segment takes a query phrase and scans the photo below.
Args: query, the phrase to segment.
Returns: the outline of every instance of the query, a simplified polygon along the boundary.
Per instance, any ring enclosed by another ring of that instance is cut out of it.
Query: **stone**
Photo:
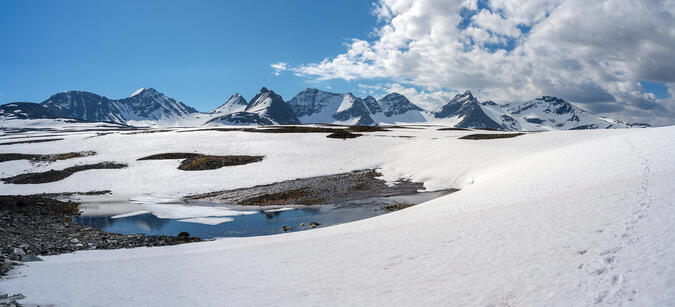
[[[21,248],[14,248],[13,251],[14,254],[17,255],[21,256],[25,255],[25,251]]]
[[[24,255],[21,259],[22,262],[28,262],[39,261],[43,261],[38,256],[31,254],[26,254],[28,255]]]

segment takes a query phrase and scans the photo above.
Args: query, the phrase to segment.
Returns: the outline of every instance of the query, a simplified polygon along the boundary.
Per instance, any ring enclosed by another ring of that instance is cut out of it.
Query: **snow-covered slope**
[[[400,123],[420,123],[426,121],[425,112],[423,109],[409,101],[405,96],[397,93],[390,93],[378,100],[378,104],[382,110],[382,111],[372,115],[377,123],[387,123],[391,124]]]
[[[114,103],[120,111],[124,120],[128,121],[137,120],[158,120],[182,117],[197,112],[195,109],[173,99],[151,88],[145,88],[138,91],[134,92],[130,97],[114,101]]]
[[[18,267],[10,277],[0,281],[0,293],[24,293],[23,304],[160,306],[173,305],[269,305],[286,306],[331,305],[571,306],[610,305],[639,306],[670,306],[675,304],[675,259],[675,206],[675,127],[662,128],[542,132],[509,139],[475,141],[457,139],[468,131],[438,131],[434,128],[397,130],[359,137],[347,148],[344,141],[313,134],[258,134],[253,138],[242,132],[162,133],[130,135],[109,135],[87,139],[82,135],[71,136],[62,141],[71,148],[95,150],[100,154],[85,159],[119,158],[131,165],[117,174],[103,170],[78,173],[63,181],[61,188],[100,188],[149,190],[152,186],[189,193],[189,189],[203,189],[199,177],[214,190],[217,181],[227,189],[292,178],[367,167],[379,167],[387,179],[409,178],[424,181],[428,188],[458,187],[463,190],[411,208],[361,221],[307,231],[263,237],[233,238],[177,246],[104,251],[88,251],[49,257]],[[260,163],[201,173],[176,171],[174,163],[134,161],[139,155],[178,150],[219,154],[252,153],[269,155]],[[64,144],[41,143],[1,148],[8,151],[57,150]],[[2,184],[8,194],[31,188]],[[157,173],[146,170],[161,170],[164,181],[156,185]],[[405,135],[413,138],[378,137],[374,135]],[[55,184],[44,184],[43,192]],[[227,133],[227,144],[221,141]]]
[[[241,112],[245,110],[248,103],[239,93],[235,93],[222,105],[207,114],[218,115],[216,114],[224,115],[232,113]]]
[[[636,126],[640,127],[646,125],[640,124],[633,124],[602,118],[591,114],[574,106],[565,100],[556,97],[544,96],[543,97],[523,102],[514,102],[501,105],[489,101],[482,104],[484,110],[496,121],[500,123],[506,130],[547,130],[556,129],[560,130],[577,129],[589,129],[626,128]]]

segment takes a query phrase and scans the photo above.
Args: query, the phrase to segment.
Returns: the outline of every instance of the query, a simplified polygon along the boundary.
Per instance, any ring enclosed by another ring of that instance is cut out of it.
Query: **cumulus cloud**
[[[288,69],[288,63],[283,62],[279,62],[277,63],[271,64],[270,66],[274,71],[274,75],[279,76],[281,71],[289,70]]]
[[[292,66],[273,66],[276,72],[288,69],[301,76],[319,80],[336,79],[352,80],[385,79],[402,87],[399,91],[407,91],[425,101],[418,104],[433,103],[440,94],[466,89],[479,92],[482,98],[503,101],[530,99],[542,95],[555,95],[569,100],[588,110],[617,118],[664,124],[675,124],[675,114],[672,98],[658,98],[644,91],[638,81],[664,82],[672,94],[675,78],[675,4],[674,0],[651,0],[641,1],[619,0],[590,1],[578,0],[388,0],[379,0],[374,11],[380,21],[373,40],[351,39],[346,52],[327,58],[320,62]],[[430,90],[418,91],[419,87]]]

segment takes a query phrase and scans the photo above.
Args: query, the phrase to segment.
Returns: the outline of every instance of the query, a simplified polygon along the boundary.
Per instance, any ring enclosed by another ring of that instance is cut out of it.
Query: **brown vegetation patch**
[[[390,130],[383,128],[385,127],[375,126],[351,126],[346,129],[350,131],[351,132],[375,132],[390,131]]]
[[[326,205],[366,199],[399,195],[413,195],[423,188],[422,184],[403,180],[392,186],[377,178],[381,175],[376,170],[362,170],[353,172],[331,175],[296,179],[270,184],[224,191],[218,191],[184,197],[188,200],[201,200],[247,206],[299,206]]]
[[[212,131],[217,131],[228,132],[235,131],[259,133],[328,133],[338,135],[346,135],[351,132],[366,132],[391,131],[383,127],[363,126],[347,126],[349,127],[339,126],[341,128],[310,126],[270,126],[268,127],[264,127],[254,128],[250,127],[234,128],[214,128],[190,130],[178,131],[179,132],[189,132]]]
[[[54,141],[65,140],[62,138],[53,138],[49,139],[42,139],[34,140],[20,141],[8,142],[0,143],[0,145],[11,145],[20,144],[35,143],[50,142]]]
[[[211,170],[229,166],[242,165],[262,161],[264,156],[231,155],[217,156],[219,155],[206,155],[195,153],[162,153],[140,158],[137,160],[155,160],[178,159],[183,159],[177,169],[188,171]]]
[[[170,132],[174,130],[168,129],[149,129],[147,130],[141,130],[123,133],[121,134],[126,135],[145,134],[157,133],[166,132]]]
[[[207,155],[205,156],[201,156],[188,158],[182,161],[177,169],[188,171],[218,169],[227,166],[243,165],[256,162],[261,162],[264,158],[264,156],[254,156],[238,155],[220,156]]]
[[[507,133],[505,134],[472,134],[461,137],[458,139],[479,140],[496,139],[511,138],[516,137],[522,135],[524,135],[524,133]]]
[[[137,159],[138,161],[147,160],[159,160],[180,159],[184,159],[196,157],[200,156],[204,156],[202,154],[194,153],[163,153],[161,154],[157,154],[144,157]]]
[[[3,162],[17,160],[29,160],[33,162],[53,162],[59,160],[63,160],[81,157],[91,156],[97,153],[93,151],[83,151],[81,152],[74,152],[58,154],[32,154],[10,153],[0,153],[0,162]]]
[[[66,168],[62,170],[53,170],[37,173],[28,173],[2,179],[0,179],[6,183],[17,184],[36,184],[52,182],[62,180],[77,172],[82,171],[96,169],[117,169],[126,168],[127,164],[116,163],[112,162],[101,162],[101,163],[81,165]]]
[[[343,130],[341,129],[328,135],[325,137],[332,138],[347,139],[354,138],[358,138],[356,137],[362,136],[362,134],[352,133],[346,130]]]
[[[296,201],[305,196],[310,192],[309,188],[305,187],[301,188],[271,193],[261,195],[242,200],[239,204],[247,206],[270,206],[283,205],[287,203]]]

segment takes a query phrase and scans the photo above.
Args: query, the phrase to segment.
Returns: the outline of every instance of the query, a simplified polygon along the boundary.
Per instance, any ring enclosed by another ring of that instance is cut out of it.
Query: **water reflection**
[[[311,229],[310,222],[317,222],[322,227],[359,220],[387,213],[382,207],[393,200],[400,203],[402,199],[370,199],[346,204],[319,206],[288,210],[272,211],[259,211],[254,214],[230,216],[222,221],[231,220],[214,225],[210,224],[189,222],[176,218],[159,218],[151,213],[140,214],[118,218],[111,217],[120,213],[101,214],[101,210],[97,210],[95,215],[87,215],[86,209],[83,215],[74,219],[77,223],[115,233],[130,234],[142,233],[152,235],[176,235],[181,232],[188,232],[193,236],[200,237],[206,239],[221,237],[238,237],[268,235],[282,233],[285,225],[288,231],[297,231]],[[405,202],[410,203],[420,203],[446,194],[449,192],[437,192],[433,193],[422,193],[406,197]],[[138,208],[129,208],[130,213]],[[94,204],[100,209],[101,204]],[[208,219],[217,220],[216,216]]]

